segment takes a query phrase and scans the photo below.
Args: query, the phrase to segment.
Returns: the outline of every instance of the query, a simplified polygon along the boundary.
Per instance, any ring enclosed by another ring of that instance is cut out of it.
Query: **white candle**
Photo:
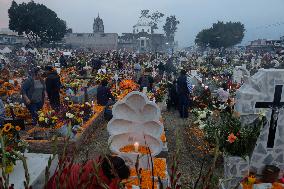
[[[134,149],[137,154],[139,149],[139,144],[140,143],[136,142],[134,144]]]

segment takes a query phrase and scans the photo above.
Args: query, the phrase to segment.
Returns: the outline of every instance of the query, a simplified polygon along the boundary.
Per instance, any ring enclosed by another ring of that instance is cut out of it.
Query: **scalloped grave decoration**
[[[109,122],[107,127],[108,131],[111,136],[126,133],[133,132],[144,133],[152,136],[158,139],[162,133],[164,128],[161,122],[159,121],[161,114],[159,107],[153,102],[149,100],[147,96],[143,93],[135,91],[128,94],[124,99],[120,101],[115,104],[112,111],[113,113],[113,119]]]
[[[134,165],[136,161],[138,153],[132,152],[127,153],[123,152],[120,152],[119,149],[123,147],[128,145],[132,145],[136,142],[137,142],[141,145],[148,146],[150,149],[152,153],[151,154],[153,157],[158,155],[162,150],[162,145],[163,147],[161,140],[158,139],[150,135],[134,132],[132,133],[125,133],[112,136],[109,139],[109,147],[111,152],[118,155],[128,162],[130,166]],[[140,153],[140,160],[139,162],[141,163],[142,167],[146,166],[149,159],[150,158],[146,155],[142,155],[142,157]]]

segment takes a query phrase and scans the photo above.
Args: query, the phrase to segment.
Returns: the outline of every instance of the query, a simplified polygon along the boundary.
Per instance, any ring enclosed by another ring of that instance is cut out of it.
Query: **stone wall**
[[[249,169],[249,161],[247,156],[247,159],[244,159],[240,157],[225,156],[224,159],[224,180],[225,180],[222,184],[224,185],[226,189],[233,188],[243,179],[244,175],[246,175]]]
[[[68,34],[64,37],[64,41],[67,47],[69,46],[72,48],[89,48],[99,50],[116,50],[117,48],[118,38],[118,34],[114,33],[70,33],[72,34]]]

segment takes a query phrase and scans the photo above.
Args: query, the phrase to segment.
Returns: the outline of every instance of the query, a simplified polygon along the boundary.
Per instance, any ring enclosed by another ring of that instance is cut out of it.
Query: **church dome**
[[[150,21],[151,20],[146,18],[142,17],[144,18],[140,18],[137,23],[138,24],[134,25],[134,27],[141,26],[151,26]]]

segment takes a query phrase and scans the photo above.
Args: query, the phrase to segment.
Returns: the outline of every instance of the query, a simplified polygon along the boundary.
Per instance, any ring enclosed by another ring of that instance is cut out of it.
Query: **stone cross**
[[[284,79],[284,69],[260,69],[256,74],[249,78],[249,80],[243,84],[236,94],[236,101],[235,110],[240,113],[242,124],[249,124],[258,117],[258,113],[261,112],[260,108],[264,108],[267,110],[266,114],[267,122],[262,129],[259,136],[254,150],[250,159],[250,167],[257,170],[258,173],[261,173],[262,169],[265,165],[275,165],[284,171],[284,95],[283,91]]]
[[[275,87],[274,98],[273,102],[256,102],[255,107],[256,108],[271,108],[272,110],[270,122],[269,132],[267,144],[267,148],[273,148],[275,139],[277,125],[279,112],[279,109],[282,109],[284,106],[284,102],[281,102],[281,98],[283,85],[276,85]]]

